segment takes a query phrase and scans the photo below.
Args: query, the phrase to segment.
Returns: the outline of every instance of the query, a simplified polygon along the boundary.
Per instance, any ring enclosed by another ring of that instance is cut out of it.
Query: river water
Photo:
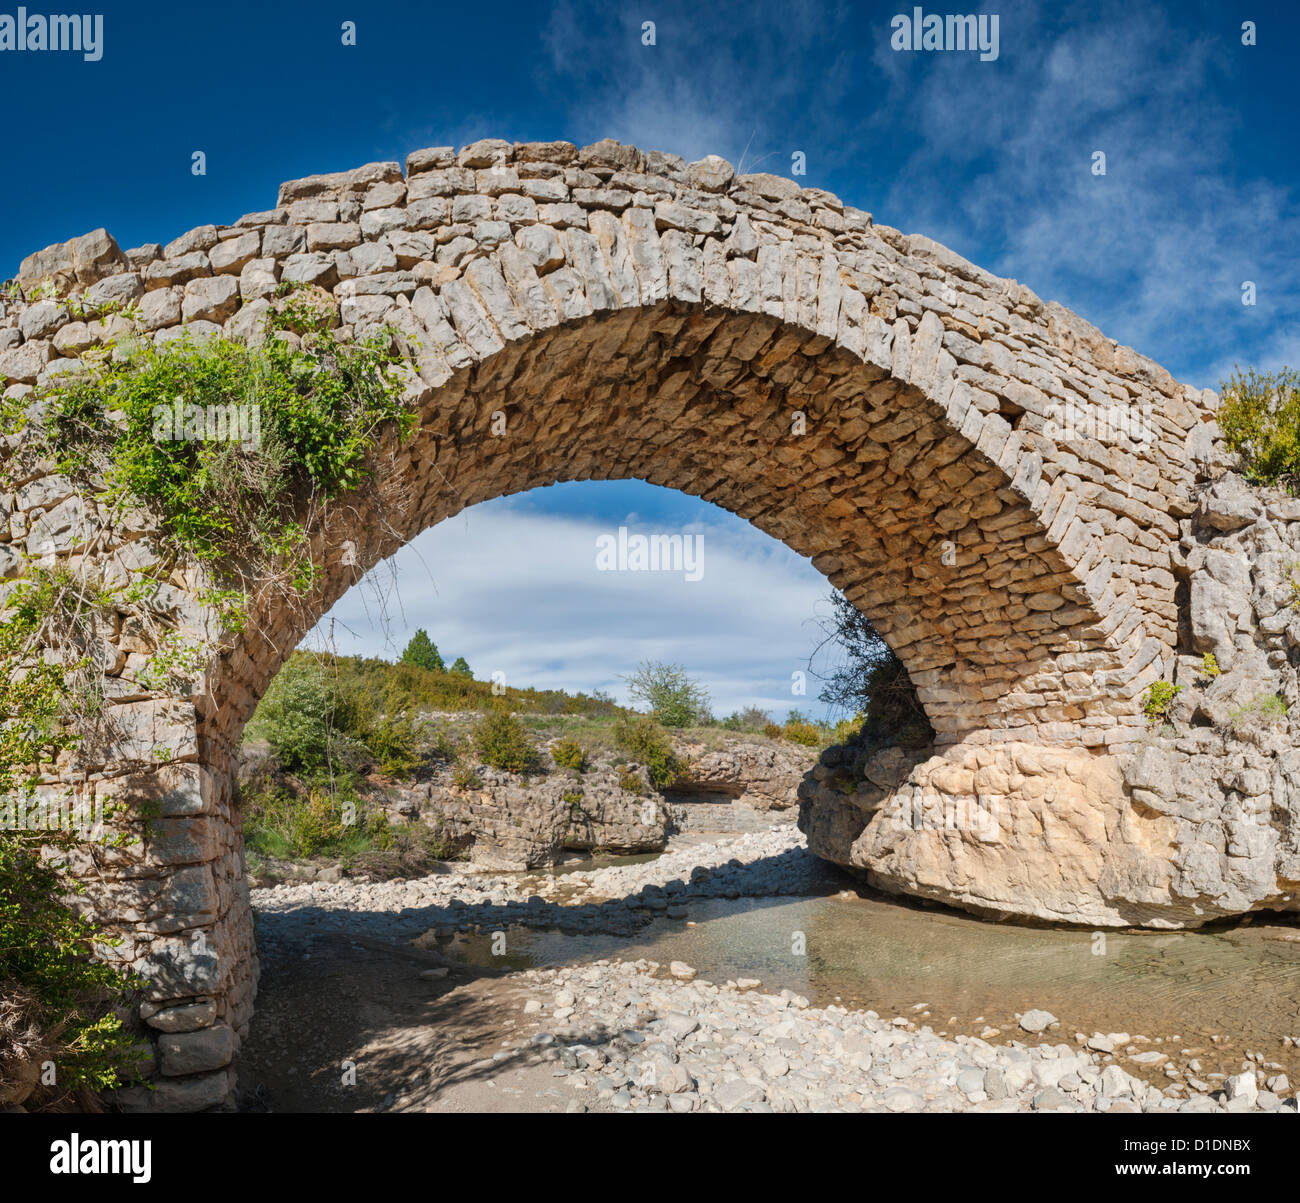
[[[846,890],[824,896],[692,900],[687,921],[657,918],[634,937],[512,927],[504,956],[494,955],[488,933],[441,933],[435,943],[453,960],[499,968],[542,967],[607,958],[686,961],[709,981],[756,977],[770,993],[789,988],[818,1006],[836,1004],[909,1019],[948,1035],[1000,1029],[993,1041],[1032,1040],[1016,1025],[1015,1015],[1036,1007],[1055,1013],[1062,1025],[1041,1038],[1055,1042],[1097,1032],[1147,1037],[1133,1051],[1165,1051],[1179,1064],[1198,1057],[1202,1073],[1238,1073],[1248,1051],[1284,1068],[1294,1085],[1300,1078],[1300,924],[1281,919],[1185,933],[1095,932],[997,924],[954,912]],[[1143,1075],[1157,1081],[1162,1070],[1149,1066]]]

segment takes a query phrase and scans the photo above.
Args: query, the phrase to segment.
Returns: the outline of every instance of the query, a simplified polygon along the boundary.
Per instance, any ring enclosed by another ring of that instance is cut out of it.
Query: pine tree
[[[436,647],[424,629],[418,629],[401,656],[401,662],[436,671],[445,671],[445,665]]]
[[[469,665],[463,657],[458,657],[452,665],[449,671],[454,674],[463,676],[472,679],[473,675]]]

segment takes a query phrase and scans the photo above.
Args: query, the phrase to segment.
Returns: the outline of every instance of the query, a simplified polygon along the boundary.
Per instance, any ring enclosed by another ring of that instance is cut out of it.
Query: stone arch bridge
[[[103,229],[30,255],[0,311],[0,383],[15,397],[79,365],[84,351],[133,329],[123,316],[93,316],[116,301],[139,307],[134,326],[156,339],[254,334],[282,281],[319,285],[337,300],[342,325],[358,335],[387,322],[416,344],[418,432],[410,443],[381,448],[378,480],[402,486],[362,498],[316,537],[326,576],[305,607],[268,607],[215,655],[191,690],[171,695],[148,689],[141,675],[151,650],[126,611],[103,636],[120,738],[106,750],[62,763],[47,788],[157,804],[134,850],[85,854],[97,912],[127,937],[117,954],[146,970],[151,983],[141,1014],[159,1033],[163,1106],[202,1107],[227,1095],[232,1057],[252,1012],[255,959],[238,814],[232,802],[232,754],[257,700],[298,641],[348,586],[424,528],[482,500],[564,480],[635,477],[700,496],[738,514],[807,557],[870,618],[906,665],[937,736],[933,765],[1003,799],[1008,846],[968,866],[972,875],[1015,877],[1017,846],[1060,840],[1049,916],[1112,925],[1157,912],[1168,890],[1162,817],[1132,804],[1117,766],[1146,728],[1139,694],[1172,669],[1180,632],[1175,560],[1181,521],[1192,513],[1196,460],[1212,442],[1215,396],[1176,382],[1164,369],[1015,281],[994,276],[923,236],[902,234],[828,193],[770,174],[738,175],[716,156],[694,162],[609,141],[588,145],[486,141],[282,184],[276,207],[124,252]],[[184,631],[213,632],[194,566],[176,560],[147,514],[105,530],[95,500],[51,474],[24,478],[0,503],[0,569],[14,578],[28,557],[89,558],[155,573],[172,622]],[[1043,781],[1067,781],[1089,804],[1055,832]],[[1105,882],[1115,857],[1146,865],[1142,898],[1116,898]],[[920,884],[917,890],[998,912],[997,891]],[[954,843],[978,852],[976,836],[961,832]]]

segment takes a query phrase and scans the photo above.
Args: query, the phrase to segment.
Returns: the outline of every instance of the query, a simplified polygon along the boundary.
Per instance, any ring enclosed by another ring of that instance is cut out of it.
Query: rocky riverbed
[[[811,1003],[792,989],[768,990],[759,978],[706,981],[691,965],[634,958],[512,969],[469,964],[448,953],[448,935],[478,933],[508,950],[518,931],[633,937],[657,919],[691,924],[692,911],[724,899],[761,899],[829,892],[842,886],[787,821],[748,835],[679,839],[655,861],[554,874],[493,874],[455,866],[418,880],[314,882],[253,891],[264,964],[264,998],[241,1064],[245,1104],[313,1109],[1128,1111],[1295,1110],[1296,1104],[1283,1065],[1247,1049],[1229,1073],[1204,1071],[1193,1047],[1127,1032],[1071,1032],[1041,1007],[1000,1018],[981,1035],[936,1031],[924,1003],[904,1014]],[[333,1067],[350,1058],[369,1076],[367,1094],[337,1090]],[[306,1023],[304,1011],[324,1007],[343,1011]],[[315,1042],[286,1059],[295,1038]]]

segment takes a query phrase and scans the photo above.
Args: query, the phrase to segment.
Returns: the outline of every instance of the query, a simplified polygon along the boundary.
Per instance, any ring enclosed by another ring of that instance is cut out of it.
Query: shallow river
[[[1125,1032],[1165,1044],[1176,1061],[1199,1056],[1203,1072],[1237,1072],[1247,1050],[1284,1066],[1294,1084],[1300,1076],[1300,1048],[1283,1044],[1286,1036],[1300,1043],[1300,925],[1252,923],[1201,933],[1106,933],[1103,947],[1092,932],[1019,927],[874,897],[836,896],[691,901],[689,920],[656,919],[635,937],[511,928],[506,956],[493,956],[488,934],[440,934],[435,943],[453,960],[484,966],[520,968],[611,958],[687,961],[708,981],[757,977],[771,993],[787,987],[820,1006],[836,1003],[889,1017],[904,1016],[948,1034],[1000,1027],[1002,1040],[1025,1038],[1012,1017],[1033,1007],[1050,1010],[1062,1026],[1044,1039],[1060,1040],[1081,1033]]]

